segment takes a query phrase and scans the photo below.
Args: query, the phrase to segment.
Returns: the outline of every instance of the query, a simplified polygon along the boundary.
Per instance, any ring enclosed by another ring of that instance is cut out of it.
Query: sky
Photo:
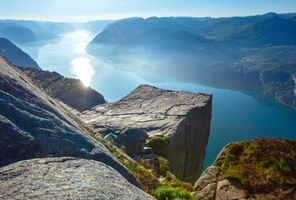
[[[269,12],[285,13],[296,12],[296,0],[0,0],[0,19],[28,19],[52,21],[69,21],[73,22],[103,19],[118,19],[137,16],[142,17],[159,16],[195,16],[200,17],[209,16],[214,17],[237,16],[243,16],[261,14]]]

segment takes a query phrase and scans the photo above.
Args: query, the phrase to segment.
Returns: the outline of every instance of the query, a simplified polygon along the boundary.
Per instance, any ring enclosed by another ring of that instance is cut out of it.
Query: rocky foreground
[[[140,187],[139,183],[126,167],[121,164],[102,144],[90,136],[90,132],[84,127],[83,123],[78,120],[73,116],[58,103],[35,85],[31,81],[27,76],[13,66],[4,58],[0,57],[0,157],[0,168],[18,161],[36,158],[55,157],[63,157],[68,156],[99,161],[92,164],[102,165],[101,168],[108,166],[110,173],[116,171],[116,179],[110,181],[118,181],[118,184],[114,184],[113,187],[118,187],[120,182],[126,183],[128,181],[135,186]],[[32,183],[29,176],[26,183],[23,179],[14,179],[16,176],[25,177],[28,171],[22,170],[7,176],[11,171],[4,168],[0,171],[1,189],[9,182],[18,185],[25,190],[29,182]],[[15,193],[1,190],[0,199],[7,194],[10,199],[21,199],[22,189]],[[26,191],[32,196],[37,196],[43,191],[43,187],[36,188],[32,186],[36,190]],[[47,185],[55,184],[53,179],[49,180],[44,179],[44,184]],[[145,196],[141,190],[134,188],[134,193]],[[25,161],[26,165],[31,166],[35,161]],[[52,168],[48,166],[49,170],[53,170],[61,167]],[[116,188],[124,193],[129,191]],[[67,176],[63,173],[59,173],[59,176]],[[15,164],[9,169],[19,165]],[[108,173],[104,175],[113,177]],[[48,164],[52,162],[45,162],[43,164]],[[64,195],[62,199],[68,199]],[[88,173],[96,173],[91,171]],[[88,177],[85,177],[86,182]]]
[[[141,150],[137,147],[139,143],[145,142],[146,138],[165,137],[169,137],[170,144],[164,155],[169,161],[171,171],[179,178],[186,181],[193,182],[197,179],[202,168],[210,131],[211,111],[211,106],[212,100],[211,95],[190,93],[186,92],[178,92],[167,90],[163,90],[147,85],[141,85],[124,98],[117,102],[100,105],[84,112],[79,116],[82,121],[94,128],[97,133],[105,135],[109,133],[114,133],[118,138],[118,142],[126,148],[130,155],[141,154]],[[134,146],[131,142],[135,142]]]
[[[22,161],[0,168],[0,198],[3,199],[101,199],[105,199],[124,200],[122,199],[139,200],[141,199],[150,200],[155,199],[153,198],[130,183],[126,180],[115,170],[111,167],[101,162],[68,157],[62,157],[58,158],[42,158]]]
[[[289,200],[296,199],[296,140],[274,139],[259,139],[252,141],[246,141],[229,144],[223,149],[212,166],[208,167],[196,183],[194,188],[197,199],[212,200],[218,200],[241,199],[250,200],[254,199],[259,200],[267,200],[271,199],[276,200],[280,199],[285,200]]]

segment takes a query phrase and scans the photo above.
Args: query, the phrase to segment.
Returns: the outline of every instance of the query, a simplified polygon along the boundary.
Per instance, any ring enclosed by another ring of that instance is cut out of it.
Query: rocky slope
[[[126,148],[130,155],[141,153],[138,144],[145,143],[146,138],[169,138],[169,145],[164,153],[170,163],[170,169],[180,179],[191,182],[196,180],[202,168],[206,147],[208,140],[210,128],[211,112],[211,96],[204,94],[197,94],[185,92],[178,92],[167,90],[163,90],[146,85],[141,85],[124,98],[117,102],[100,105],[82,113],[79,117],[86,123],[94,128],[98,134],[102,133],[104,135],[111,133],[117,136],[117,141]],[[136,140],[135,144],[130,143]]]
[[[272,139],[259,139],[252,141],[246,141],[229,144],[223,149],[212,166],[208,167],[196,183],[194,188],[196,197],[201,199],[210,200],[246,199],[256,199],[260,200],[277,199],[296,199],[296,167],[296,140]]]
[[[148,199],[152,200],[153,198],[125,180],[118,172],[109,166],[97,161],[91,160],[86,160],[77,158],[65,157],[58,158],[42,158],[22,161],[0,168],[0,198],[3,199],[82,199],[113,199],[120,200],[124,199],[137,200],[141,199],[145,200]]]
[[[122,165],[112,155],[102,144],[96,141],[90,136],[88,131],[81,122],[73,117],[54,100],[33,84],[27,76],[13,66],[6,60],[2,57],[0,57],[0,142],[0,166],[4,166],[20,160],[35,158],[57,156],[57,157],[66,156],[71,156],[94,160],[102,162],[112,167],[133,184],[139,185],[133,175]]]
[[[17,66],[24,67],[39,68],[38,64],[27,54],[11,42],[8,40],[4,38],[0,38],[0,56],[4,56],[5,57],[9,60],[15,65]]]
[[[20,68],[24,73],[31,78],[33,82],[43,89],[51,96],[58,99],[69,106],[81,112],[85,110],[89,109],[96,105],[106,103],[105,99],[101,94],[89,87],[85,87],[80,80],[71,78],[67,78],[55,72],[43,71],[43,70],[28,68]]]

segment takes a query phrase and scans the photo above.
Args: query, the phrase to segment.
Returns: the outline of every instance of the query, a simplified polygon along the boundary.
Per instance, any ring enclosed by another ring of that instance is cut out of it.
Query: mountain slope
[[[20,68],[24,73],[31,78],[33,82],[43,89],[51,96],[58,99],[69,106],[81,112],[91,108],[97,105],[106,103],[105,99],[101,94],[89,87],[85,87],[80,80],[71,78],[67,78],[55,72],[44,71],[39,69],[27,68]]]
[[[27,54],[11,42],[8,40],[4,38],[0,38],[0,56],[4,56],[5,57],[9,60],[15,65],[20,67],[24,67],[39,68],[38,64]]]
[[[70,116],[68,112],[64,109],[53,99],[47,95],[31,82],[29,78],[11,65],[4,58],[0,57],[0,121],[0,167],[17,161],[34,158],[57,156],[57,157],[66,156],[72,156],[100,161],[112,167],[120,173],[133,184],[138,185],[136,180],[125,167],[123,167],[101,143],[97,142],[90,136],[87,130],[80,121]]]

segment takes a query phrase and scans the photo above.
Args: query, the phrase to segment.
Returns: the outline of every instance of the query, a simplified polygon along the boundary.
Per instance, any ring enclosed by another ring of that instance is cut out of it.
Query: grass
[[[227,146],[222,155],[216,162],[215,164],[222,171],[220,179],[224,179],[225,178],[238,180],[245,188],[256,190],[267,190],[274,186],[296,185],[296,141],[281,139],[256,139],[258,140],[234,143]]]
[[[154,196],[159,200],[195,200],[195,199],[187,190],[180,188],[174,188],[167,186],[162,186],[155,191]]]

